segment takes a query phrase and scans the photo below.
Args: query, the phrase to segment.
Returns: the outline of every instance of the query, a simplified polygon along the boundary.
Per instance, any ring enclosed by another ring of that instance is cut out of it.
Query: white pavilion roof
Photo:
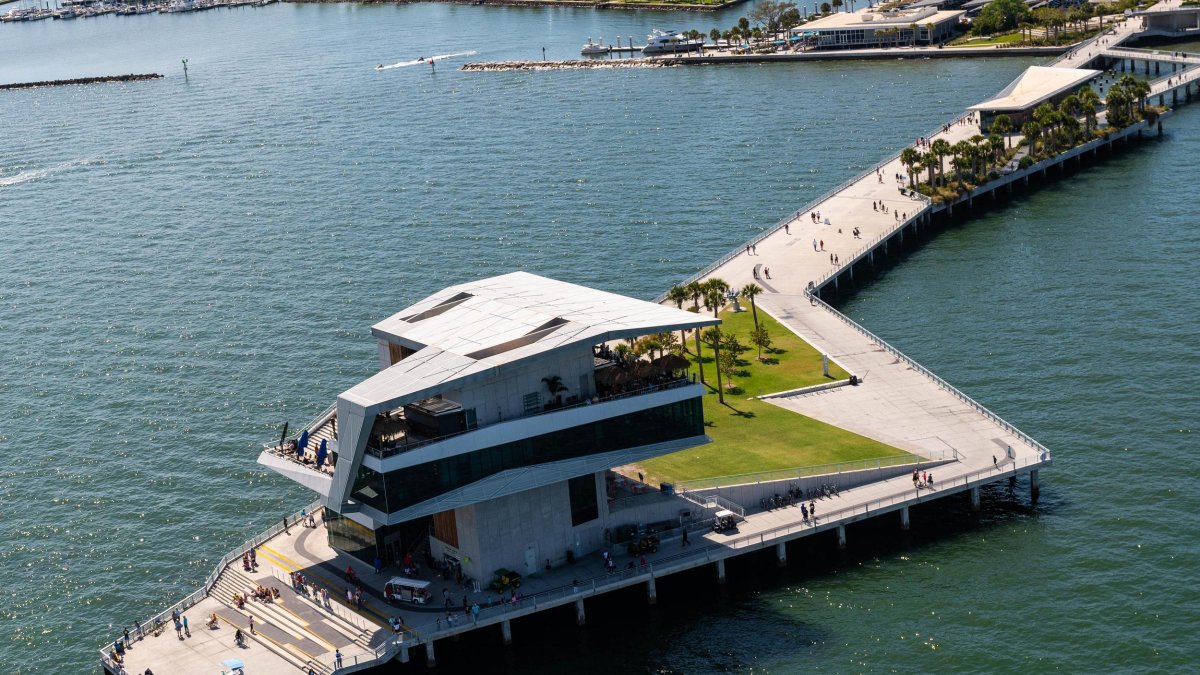
[[[344,392],[342,397],[365,407],[422,399],[447,388],[451,382],[494,376],[498,368],[578,343],[595,344],[616,339],[714,325],[718,319],[524,272],[516,272],[448,287],[372,326],[374,335],[407,346],[417,352]]]
[[[1098,70],[1060,68],[1037,66],[1031,66],[994,98],[969,107],[968,110],[985,111],[1022,111],[1030,109],[1059,94],[1082,84],[1100,74]]]

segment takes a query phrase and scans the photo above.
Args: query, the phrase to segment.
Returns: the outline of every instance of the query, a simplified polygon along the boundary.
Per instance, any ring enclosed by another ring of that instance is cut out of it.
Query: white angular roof
[[[372,326],[373,334],[417,352],[346,391],[341,397],[366,407],[418,400],[448,388],[449,383],[496,376],[497,368],[578,343],[595,344],[623,338],[719,324],[715,318],[523,272],[517,272],[448,287]]]
[[[1100,74],[1098,70],[1061,68],[1038,66],[1031,66],[994,98],[969,107],[968,110],[987,111],[1021,111],[1030,109],[1059,94],[1082,84]]]

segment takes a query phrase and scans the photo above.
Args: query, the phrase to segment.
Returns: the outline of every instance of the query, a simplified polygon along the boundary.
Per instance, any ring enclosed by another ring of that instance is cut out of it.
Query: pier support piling
[[[512,633],[510,620],[505,620],[501,621],[502,643],[507,646],[512,644]]]
[[[584,626],[586,623],[586,616],[584,602],[584,598],[580,598],[575,601],[576,617],[577,626]]]
[[[777,563],[778,567],[786,567],[787,563],[786,542],[780,542],[776,545]]]
[[[410,656],[408,647],[400,647],[398,658],[401,663],[410,663]]]
[[[979,487],[971,487],[970,492],[971,510],[974,512],[978,512],[981,507],[981,491]]]
[[[1039,495],[1038,474],[1039,474],[1038,470],[1032,470],[1030,473],[1030,491],[1031,501],[1036,504]]]
[[[844,525],[838,525],[836,530],[837,534],[837,545],[839,550],[844,550],[846,547],[846,531]]]
[[[724,584],[726,580],[725,559],[721,559],[716,561],[717,580],[719,584]]]
[[[910,512],[908,506],[904,506],[900,511],[901,529],[904,531],[908,531],[910,528]]]
[[[434,646],[434,642],[431,640],[425,643],[426,659],[426,663],[427,667],[432,668],[436,666],[436,662]]]
[[[647,596],[648,604],[655,605],[657,601],[657,595],[655,578],[652,575],[647,582]]]

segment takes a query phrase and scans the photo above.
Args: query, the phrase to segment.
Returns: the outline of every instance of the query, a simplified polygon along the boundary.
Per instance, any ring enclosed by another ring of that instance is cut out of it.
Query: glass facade
[[[324,521],[327,528],[329,544],[336,549],[347,552],[368,563],[373,563],[377,550],[376,532],[329,509],[325,509]]]
[[[572,522],[572,526],[577,526],[595,519],[599,517],[596,483],[594,474],[589,474],[584,476],[573,478],[568,481],[568,488]]]
[[[382,474],[363,466],[356,477],[352,494],[353,498],[384,513],[397,511],[506,470],[702,435],[704,431],[701,399],[695,398],[491,447]]]

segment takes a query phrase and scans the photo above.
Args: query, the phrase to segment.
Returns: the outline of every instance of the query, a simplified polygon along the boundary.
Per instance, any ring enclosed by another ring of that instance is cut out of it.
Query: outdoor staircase
[[[229,609],[226,615],[221,617],[234,626],[241,629],[246,637],[262,645],[306,675],[311,669],[320,675],[330,675],[333,671],[332,665],[322,664],[316,657],[321,654],[309,654],[292,645],[282,644],[263,633],[262,628],[268,626],[297,640],[305,640],[318,646],[323,654],[332,652],[336,647],[306,628],[304,621],[287,609],[284,601],[290,599],[293,592],[290,588],[281,588],[281,599],[272,603],[264,603],[251,599],[247,601],[244,609],[238,609],[232,598],[235,593],[246,595],[260,584],[236,568],[236,561],[219,576],[210,593]],[[326,613],[325,622],[357,644],[364,631]],[[250,633],[248,629],[248,618],[252,613],[255,617],[256,633]],[[267,587],[278,584],[262,583]]]

